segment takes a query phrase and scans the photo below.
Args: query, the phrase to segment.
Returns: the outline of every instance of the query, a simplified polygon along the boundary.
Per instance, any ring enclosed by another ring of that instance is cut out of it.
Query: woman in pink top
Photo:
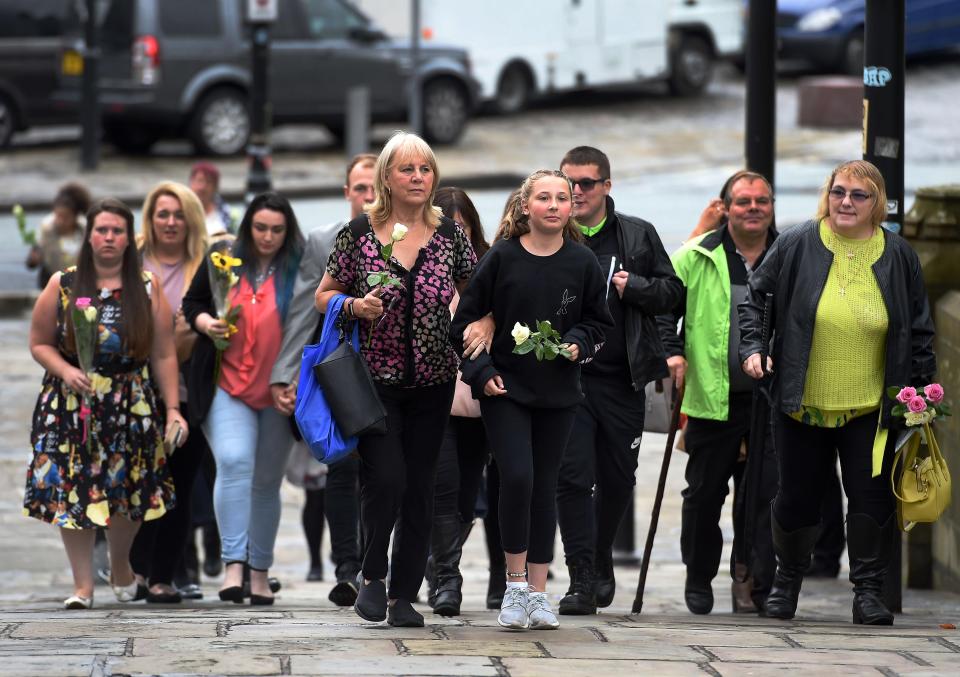
[[[216,460],[217,476],[214,488],[214,504],[222,545],[222,556],[226,567],[224,583],[218,594],[222,600],[242,603],[243,563],[251,568],[251,605],[274,603],[266,570],[271,566],[281,507],[279,492],[292,440],[288,418],[293,410],[295,392],[278,386],[277,393],[271,391],[270,374],[281,344],[283,325],[303,249],[304,241],[289,201],[273,192],[259,195],[251,203],[244,216],[230,255],[240,259],[239,280],[230,293],[231,305],[241,307],[235,333],[229,336],[229,346],[222,354],[219,382],[213,383],[213,339],[228,337],[228,325],[216,316],[208,272],[209,261],[205,259],[182,302],[186,318],[200,335],[188,380],[192,420],[201,425]]]

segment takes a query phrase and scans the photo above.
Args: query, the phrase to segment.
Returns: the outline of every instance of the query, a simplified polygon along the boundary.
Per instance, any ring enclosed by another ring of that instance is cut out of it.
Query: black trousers
[[[156,520],[144,521],[133,542],[130,559],[133,570],[144,577],[151,584],[171,584],[183,557],[188,538],[193,534],[192,517],[192,500],[194,483],[205,456],[211,455],[205,438],[200,429],[192,430],[184,445],[175,451],[169,459],[169,468],[174,483],[176,498],[176,506],[162,517]],[[188,416],[187,403],[182,403],[184,416]]]
[[[594,564],[596,553],[610,552],[620,523],[631,503],[645,414],[645,397],[643,392],[637,392],[628,384],[584,376],[581,383],[585,398],[577,408],[573,427],[561,463],[557,492],[558,516],[566,563],[572,565],[584,562]]]
[[[723,546],[723,534],[719,523],[724,502],[729,491],[728,483],[732,477],[736,488],[740,484],[746,464],[738,462],[741,445],[749,442],[752,407],[752,393],[730,393],[728,421],[720,421],[689,417],[684,436],[688,459],[685,474],[687,485],[682,494],[681,553],[689,577],[700,583],[710,582],[718,572]],[[754,588],[760,597],[772,582],[774,565],[769,515],[769,504],[776,492],[777,476],[773,445],[768,443],[758,452],[764,455],[763,471],[759,487],[750,487],[760,492],[757,497],[752,561],[748,563],[754,575]],[[734,541],[743,538],[735,524]]]
[[[556,500],[557,478],[562,455],[572,427],[576,408],[544,409],[528,407],[501,396],[481,399],[481,411],[491,449],[496,459],[500,478],[499,518],[502,545],[505,552],[513,554],[527,552],[527,561],[531,563],[547,563],[552,562],[556,527]]]
[[[331,552],[331,557],[336,569],[337,581],[352,579],[360,568],[359,509],[359,489],[360,459],[354,454],[328,466],[324,496],[324,511],[329,529]]]
[[[839,476],[836,467],[836,456],[831,462],[832,470],[824,478],[823,500],[821,506],[821,528],[820,535],[814,549],[814,564],[826,570],[839,569],[841,557],[846,545],[846,541],[843,508],[843,493]]]
[[[821,516],[821,506],[829,475],[835,472],[835,452],[839,455],[843,487],[848,499],[848,513],[864,513],[869,515],[879,524],[884,524],[894,510],[894,502],[889,483],[890,467],[892,463],[895,434],[890,433],[884,455],[883,467],[879,476],[872,477],[872,451],[879,413],[873,413],[858,417],[839,428],[820,428],[798,422],[784,414],[778,412],[776,422],[776,436],[779,460],[780,486],[774,505],[774,513],[779,525],[788,531],[819,524]]]
[[[438,458],[434,502],[434,516],[458,514],[462,523],[470,522],[474,519],[481,478],[488,454],[486,434],[482,419],[451,416],[448,422]]]
[[[437,458],[453,398],[454,384],[452,380],[445,384],[412,388],[377,385],[378,392],[387,412],[387,432],[383,435],[368,435],[361,438],[358,447],[360,458],[361,518],[364,535],[363,575],[367,579],[385,579],[388,573],[388,554],[393,528],[397,526],[389,572],[390,580],[389,598],[414,602],[421,583],[427,558],[432,519],[433,499]]]

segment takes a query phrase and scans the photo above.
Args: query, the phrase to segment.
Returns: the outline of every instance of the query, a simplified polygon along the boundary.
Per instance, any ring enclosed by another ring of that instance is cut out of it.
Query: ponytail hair
[[[540,169],[528,176],[522,183],[520,187],[511,194],[506,203],[501,221],[493,241],[518,237],[530,231],[529,216],[524,213],[524,207],[527,203],[533,191],[534,184],[539,180],[546,177],[553,177],[562,178],[566,183],[572,201],[572,186],[569,179],[565,174],[558,170]],[[576,220],[571,216],[564,225],[563,237],[578,242],[582,240],[582,235]]]

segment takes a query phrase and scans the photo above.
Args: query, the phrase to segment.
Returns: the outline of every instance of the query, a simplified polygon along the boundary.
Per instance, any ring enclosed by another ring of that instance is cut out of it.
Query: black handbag
[[[372,434],[385,434],[387,430],[386,410],[377,392],[375,384],[362,357],[352,345],[358,342],[357,327],[354,323],[353,340],[345,339],[342,324],[340,328],[341,344],[324,359],[313,367],[314,378],[322,390],[335,422],[344,437],[360,436]]]

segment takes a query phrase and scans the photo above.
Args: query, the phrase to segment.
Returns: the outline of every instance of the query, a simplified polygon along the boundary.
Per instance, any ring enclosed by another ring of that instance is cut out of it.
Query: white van
[[[715,60],[742,52],[743,30],[743,0],[487,0],[479,2],[463,2],[452,0],[420,0],[422,36],[425,43],[438,42],[466,48],[470,55],[474,75],[481,83],[481,98],[493,102],[502,113],[522,110],[532,97],[544,94],[662,79],[676,95],[698,95],[711,81]],[[356,5],[392,34],[409,37],[411,0],[353,0]]]

